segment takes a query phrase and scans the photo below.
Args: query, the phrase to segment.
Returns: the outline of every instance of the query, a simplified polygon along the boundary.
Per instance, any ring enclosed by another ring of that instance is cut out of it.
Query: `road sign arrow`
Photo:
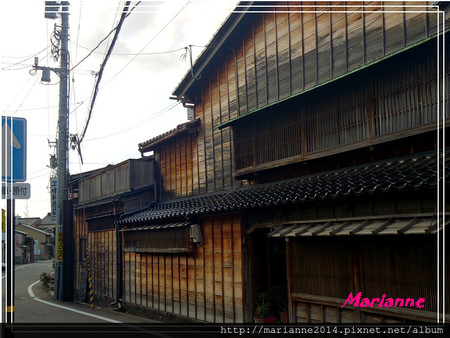
[[[11,147],[18,149],[22,149],[22,146],[6,121],[2,127],[2,134],[6,141],[3,145],[2,150],[2,164],[3,162],[2,171],[2,176],[11,177],[11,157],[12,151]],[[6,175],[4,174],[5,166],[6,164]]]
[[[2,116],[2,181],[23,182],[26,180],[26,120],[22,118],[15,118]]]

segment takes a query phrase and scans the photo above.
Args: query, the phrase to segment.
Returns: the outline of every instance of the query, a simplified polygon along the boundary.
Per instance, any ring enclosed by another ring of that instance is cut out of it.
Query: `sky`
[[[124,161],[130,158],[139,158],[138,144],[172,129],[186,121],[186,109],[169,98],[173,91],[189,70],[190,62],[185,47],[191,45],[194,60],[198,57],[237,4],[234,0],[169,0],[165,1],[141,1],[125,20],[111,56],[106,65],[93,111],[81,149],[83,165],[77,152],[69,150],[69,166],[71,174],[88,171]],[[44,217],[50,210],[49,180],[51,173],[49,156],[56,153],[54,145],[57,133],[59,90],[59,77],[52,71],[50,84],[41,81],[42,72],[33,70],[34,58],[39,57],[39,66],[59,68],[59,60],[55,62],[51,52],[51,40],[55,27],[60,24],[60,19],[52,20],[44,18],[44,0],[0,1],[0,107],[2,115],[27,119],[27,181],[31,186],[31,197],[27,200],[16,200],[16,215],[23,217]],[[71,68],[77,65],[70,75],[69,134],[80,134],[86,121],[97,74],[114,34],[104,42],[88,57],[82,61],[117,24],[126,1],[108,0],[71,0],[70,4],[69,31],[69,48]],[[131,8],[139,2],[131,1]],[[2,209],[7,204],[2,199]]]

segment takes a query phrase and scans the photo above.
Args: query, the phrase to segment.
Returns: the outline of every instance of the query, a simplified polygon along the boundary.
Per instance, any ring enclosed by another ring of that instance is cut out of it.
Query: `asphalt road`
[[[52,261],[41,261],[36,263],[17,266],[15,270],[15,303],[14,324],[10,327],[14,337],[34,338],[41,337],[80,337],[84,338],[93,337],[99,338],[105,336],[110,338],[121,337],[156,337],[160,338],[181,337],[210,338],[221,332],[220,328],[214,327],[210,330],[201,325],[192,327],[185,330],[182,326],[166,323],[161,323],[145,318],[115,311],[115,308],[91,308],[86,304],[67,302],[56,300],[43,288],[39,278],[42,272],[50,272],[52,268]],[[3,290],[2,295],[4,307],[5,304],[5,275],[3,272],[2,277]],[[3,310],[2,315],[4,324],[6,316]]]
[[[114,311],[114,308],[92,309],[86,304],[81,304],[69,302],[64,302],[56,300],[43,288],[40,282],[36,283],[39,279],[41,272],[50,272],[52,269],[52,261],[39,261],[41,262],[17,266],[15,270],[15,306],[14,323],[109,323],[113,322],[124,323],[154,323],[154,321],[144,318]],[[4,285],[6,279],[2,278]]]

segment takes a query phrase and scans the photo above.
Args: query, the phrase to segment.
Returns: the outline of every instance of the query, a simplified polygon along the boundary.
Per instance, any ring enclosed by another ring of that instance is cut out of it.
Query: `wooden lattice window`
[[[193,251],[194,247],[189,234],[189,227],[181,227],[179,228],[175,228],[152,230],[140,230],[124,231],[124,252],[153,253],[189,253]]]

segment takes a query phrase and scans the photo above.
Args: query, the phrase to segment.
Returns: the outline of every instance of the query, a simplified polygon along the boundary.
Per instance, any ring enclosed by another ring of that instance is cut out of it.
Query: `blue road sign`
[[[26,182],[26,158],[27,136],[27,121],[23,118],[19,118],[2,116],[2,181],[9,182]]]

